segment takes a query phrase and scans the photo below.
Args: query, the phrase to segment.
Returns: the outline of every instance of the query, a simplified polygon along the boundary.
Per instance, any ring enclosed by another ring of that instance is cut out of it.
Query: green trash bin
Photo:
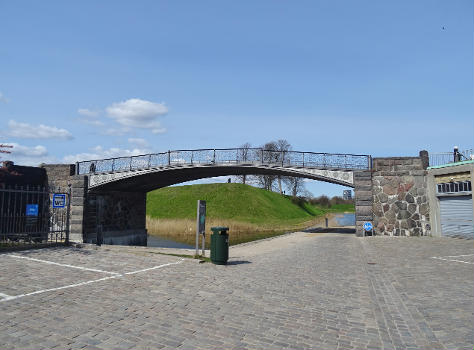
[[[210,258],[212,263],[220,265],[226,265],[228,260],[229,242],[229,236],[227,232],[230,229],[227,227],[212,227],[211,230],[213,232],[211,236],[211,247]]]

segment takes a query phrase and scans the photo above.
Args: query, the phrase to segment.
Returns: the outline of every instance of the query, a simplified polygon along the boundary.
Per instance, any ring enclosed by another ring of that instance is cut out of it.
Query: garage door
[[[440,201],[440,207],[441,229],[443,236],[449,236],[470,238],[474,238],[473,200],[471,195],[467,196],[445,197],[439,197]]]

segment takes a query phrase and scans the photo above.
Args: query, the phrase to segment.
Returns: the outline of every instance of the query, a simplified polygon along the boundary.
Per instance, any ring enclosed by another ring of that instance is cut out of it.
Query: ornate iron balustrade
[[[343,154],[321,153],[293,151],[277,151],[260,148],[231,148],[227,149],[208,149],[186,150],[175,150],[166,152],[133,156],[84,161],[76,163],[76,174],[105,173],[146,169],[169,166],[188,165],[210,165],[215,164],[219,165],[238,164],[272,164],[287,167],[298,167],[353,170],[367,170],[372,168],[372,159],[370,155]]]

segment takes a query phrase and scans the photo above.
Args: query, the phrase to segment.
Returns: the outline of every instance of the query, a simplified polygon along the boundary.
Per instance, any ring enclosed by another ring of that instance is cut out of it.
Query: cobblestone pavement
[[[0,349],[248,349],[472,349],[474,344],[474,241],[451,239],[379,237],[359,238],[345,234],[320,234],[297,233],[259,243],[232,248],[230,265],[200,264],[195,260],[157,254],[154,249],[109,247],[93,248],[53,248],[0,255]]]

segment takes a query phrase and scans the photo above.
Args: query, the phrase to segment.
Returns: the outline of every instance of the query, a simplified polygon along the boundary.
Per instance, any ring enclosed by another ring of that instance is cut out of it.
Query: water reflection
[[[186,244],[162,238],[162,237],[152,235],[148,235],[147,240],[147,246],[152,247],[173,248],[177,248],[190,249],[194,248],[193,246]]]
[[[355,226],[355,221],[356,223],[355,217],[355,213],[345,213],[340,216],[339,215],[335,217],[337,225],[340,226]]]
[[[193,249],[195,246],[184,243],[178,242],[160,237],[155,235],[148,235],[147,246],[151,247],[174,248]],[[334,219],[336,220],[337,226],[343,227],[344,226],[355,226],[355,213],[346,213],[344,214],[338,214]],[[281,234],[286,232],[278,231],[280,232],[264,232],[249,234],[241,241],[232,242],[231,244],[236,244],[249,241],[265,238]],[[209,241],[210,237],[205,240]]]

